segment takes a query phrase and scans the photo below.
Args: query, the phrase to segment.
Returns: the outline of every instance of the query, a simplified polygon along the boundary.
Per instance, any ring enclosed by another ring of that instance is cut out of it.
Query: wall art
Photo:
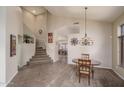
[[[53,33],[48,33],[48,43],[53,43]]]
[[[11,57],[15,55],[16,55],[16,36],[14,35],[10,35],[10,55]]]

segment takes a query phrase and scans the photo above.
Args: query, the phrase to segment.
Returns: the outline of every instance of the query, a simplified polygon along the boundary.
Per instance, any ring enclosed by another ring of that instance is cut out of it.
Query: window
[[[121,31],[119,37],[119,45],[120,49],[119,47],[120,51],[120,66],[124,67],[124,24],[122,25],[121,26]]]

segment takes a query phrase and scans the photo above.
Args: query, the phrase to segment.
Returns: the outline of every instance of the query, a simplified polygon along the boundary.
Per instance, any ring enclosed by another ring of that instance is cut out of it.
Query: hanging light
[[[88,8],[86,6],[85,8],[85,36],[81,39],[80,44],[83,46],[89,46],[93,45],[93,40],[92,40],[87,36],[86,29],[87,31],[86,26],[87,22],[86,18],[87,20],[87,16],[86,12]]]

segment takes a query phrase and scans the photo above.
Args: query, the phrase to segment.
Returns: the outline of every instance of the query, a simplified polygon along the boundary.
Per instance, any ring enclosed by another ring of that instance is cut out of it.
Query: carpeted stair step
[[[53,62],[49,56],[47,55],[46,50],[41,47],[36,47],[36,53],[35,54],[29,62],[29,64],[33,64],[31,65],[35,64],[38,64],[51,63]]]
[[[32,61],[43,60],[52,60],[48,57],[43,58],[45,57],[41,58],[35,58],[31,59]]]

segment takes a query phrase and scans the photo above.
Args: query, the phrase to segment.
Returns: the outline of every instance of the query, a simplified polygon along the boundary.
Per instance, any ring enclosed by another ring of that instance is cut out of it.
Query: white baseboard
[[[6,84],[1,82],[0,83],[0,87],[6,87]]]
[[[124,80],[124,77],[120,75],[117,71],[113,70],[120,78]]]
[[[5,85],[5,88],[7,86],[16,75],[18,72],[17,70],[14,75],[13,73],[13,75],[10,79]]]
[[[117,72],[111,68],[107,67],[95,67],[98,68],[110,69],[117,74],[120,78],[124,80],[124,77],[122,76]]]
[[[107,69],[111,69],[112,71],[112,68],[111,67],[107,67],[95,66],[95,68],[100,68]]]

